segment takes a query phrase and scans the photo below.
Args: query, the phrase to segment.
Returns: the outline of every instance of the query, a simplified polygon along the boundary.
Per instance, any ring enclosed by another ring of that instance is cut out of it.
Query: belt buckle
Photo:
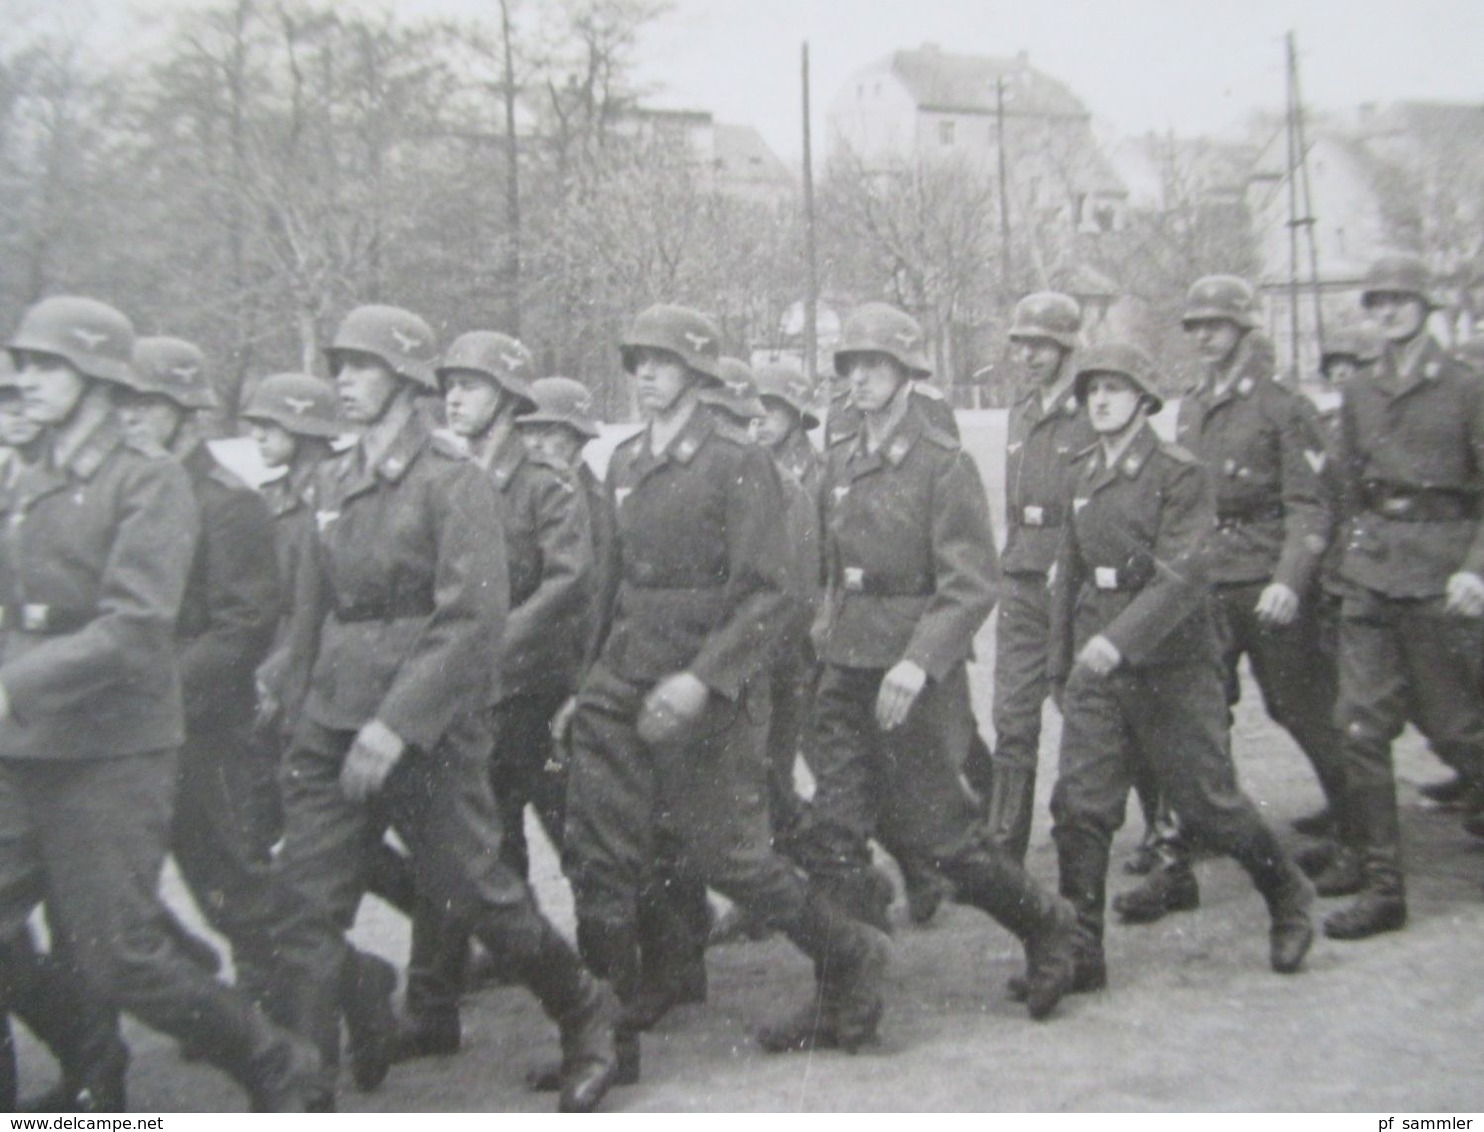
[[[21,613],[22,627],[24,631],[33,632],[41,632],[46,630],[49,617],[49,606],[45,604],[28,603],[22,606]]]
[[[1385,500],[1381,506],[1381,513],[1392,516],[1400,516],[1408,514],[1413,509],[1414,499],[1402,496],[1393,496]]]
[[[1118,590],[1118,569],[1111,567],[1098,566],[1094,568],[1094,580],[1096,588],[1103,590]]]
[[[845,567],[843,581],[845,590],[849,592],[863,592],[865,587],[865,573],[862,567]]]
[[[1041,506],[1029,505],[1023,508],[1023,518],[1025,525],[1033,527],[1042,527],[1045,523],[1044,510]]]

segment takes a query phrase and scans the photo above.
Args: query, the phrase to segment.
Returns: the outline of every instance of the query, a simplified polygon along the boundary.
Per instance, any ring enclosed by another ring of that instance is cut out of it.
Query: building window
[[[955,139],[955,128],[956,124],[953,119],[940,121],[938,125],[938,132],[940,144],[945,147],[954,145]]]

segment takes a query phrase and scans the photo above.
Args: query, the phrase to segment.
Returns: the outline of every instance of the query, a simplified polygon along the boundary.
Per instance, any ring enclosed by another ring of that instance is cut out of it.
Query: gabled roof
[[[793,178],[788,168],[768,146],[759,132],[752,126],[716,122],[714,126],[715,146],[715,158],[718,170],[727,177],[750,180],[765,180],[792,183]]]
[[[991,57],[948,53],[930,45],[917,49],[897,51],[870,69],[886,68],[900,81],[921,109],[963,113],[995,113],[997,81],[1002,78],[1006,81],[1006,114],[1090,118],[1088,110],[1066,85],[1030,67],[1024,54],[1014,57]]]

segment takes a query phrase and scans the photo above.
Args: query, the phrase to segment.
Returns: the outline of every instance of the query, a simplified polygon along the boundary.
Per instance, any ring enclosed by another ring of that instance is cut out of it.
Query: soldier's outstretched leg
[[[397,1023],[394,1059],[400,1061],[432,1056],[447,1056],[459,1052],[462,1037],[460,1006],[468,968],[469,940],[465,929],[450,922],[443,910],[424,901],[412,917],[412,935],[404,1013]]]
[[[889,960],[889,946],[884,936],[872,927],[857,921],[812,887],[808,889],[796,915],[774,923],[814,962],[816,982],[814,995],[797,1012],[781,1022],[762,1027],[758,1034],[758,1042],[767,1052],[788,1052],[837,1047],[851,1053],[875,1041],[885,1007],[884,994],[885,976]]]
[[[59,954],[66,950],[63,941],[54,934],[51,954],[42,955],[35,947],[28,930],[19,932],[11,942],[0,946],[0,969],[11,1014],[20,1019],[56,1058],[61,1073],[57,1085],[24,1103],[25,1112],[121,1112],[126,1110],[126,1078],[130,1052],[120,1036],[118,1013],[107,1005],[77,994],[78,975],[69,972]]]
[[[1323,929],[1328,937],[1341,940],[1356,940],[1405,927],[1408,916],[1400,840],[1399,822],[1394,784],[1377,784],[1364,788],[1351,788],[1349,803],[1364,833],[1363,880],[1364,886],[1351,904],[1326,918]]]
[[[1312,910],[1316,895],[1311,884],[1287,856],[1270,828],[1238,786],[1230,752],[1225,696],[1217,673],[1205,665],[1190,665],[1151,670],[1138,681],[1137,698],[1127,704],[1126,713],[1140,750],[1155,763],[1171,806],[1185,824],[1192,840],[1232,857],[1250,876],[1270,911],[1270,966],[1277,974],[1297,973],[1313,941]]]

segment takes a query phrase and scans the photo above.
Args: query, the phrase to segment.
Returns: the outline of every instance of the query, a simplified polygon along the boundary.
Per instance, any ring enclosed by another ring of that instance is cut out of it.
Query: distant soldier
[[[346,420],[364,429],[355,446],[320,467],[314,485],[316,531],[299,565],[291,629],[287,709],[298,722],[284,770],[285,837],[274,868],[288,910],[274,931],[288,993],[285,1005],[301,1031],[313,1037],[329,1067],[339,1061],[337,991],[351,957],[345,938],[363,893],[363,853],[390,823],[410,851],[419,899],[445,909],[454,924],[477,935],[516,980],[531,990],[561,1029],[564,1069],[561,1108],[589,1112],[603,1099],[613,1077],[611,994],[585,971],[574,952],[541,915],[525,883],[499,859],[500,823],[488,778],[488,714],[509,596],[499,501],[489,477],[451,443],[438,440],[415,403],[418,391],[435,388],[433,331],[421,318],[397,307],[359,306],[344,318],[327,351]],[[333,1104],[333,1077],[321,1082],[321,1104]]]
[[[1301,832],[1355,842],[1355,832],[1345,826],[1345,767],[1333,714],[1336,689],[1336,666],[1319,645],[1317,570],[1331,535],[1331,512],[1321,476],[1327,458],[1324,439],[1309,401],[1273,379],[1271,354],[1256,331],[1255,296],[1244,279],[1216,274],[1196,281],[1189,290],[1181,321],[1207,372],[1181,399],[1176,439],[1204,463],[1214,483],[1218,521],[1208,565],[1229,701],[1234,704],[1240,693],[1238,662],[1247,656],[1269,715],[1292,735],[1311,763],[1327,801],[1324,813],[1295,822]],[[1117,897],[1113,906],[1127,922],[1150,922],[1170,911],[1194,908],[1200,899],[1188,849],[1177,845],[1141,887]]]
[[[765,452],[698,403],[700,389],[720,382],[718,331],[709,318],[687,308],[656,305],[637,316],[620,343],[647,427],[615,450],[607,477],[607,505],[617,529],[601,569],[600,650],[580,689],[573,721],[566,861],[576,900],[579,944],[594,969],[612,978],[626,1004],[638,988],[637,898],[656,860],[655,834],[664,827],[677,837],[681,863],[753,916],[782,932],[814,960],[818,992],[808,1011],[838,1044],[854,1048],[873,1039],[881,1017],[886,940],[828,906],[770,846],[763,748],[767,665],[790,615],[791,564],[777,474]],[[630,1029],[620,1034],[621,1078],[635,1080],[639,1071],[639,1034]]]
[[[910,316],[883,303],[858,306],[846,321],[835,357],[836,370],[850,377],[852,402],[863,414],[862,428],[829,448],[822,488],[826,591],[814,637],[823,666],[807,739],[817,784],[799,851],[807,869],[847,900],[869,888],[862,881],[872,867],[868,840],[874,835],[896,855],[922,859],[953,882],[957,901],[982,909],[1023,942],[1028,966],[1028,1006],[1033,1018],[1048,1016],[1070,986],[1077,939],[1076,919],[1067,903],[1041,889],[1012,857],[987,838],[958,771],[974,728],[966,671],[974,636],[996,602],[998,565],[985,490],[973,461],[954,438],[911,409],[912,384],[929,371],[922,330]],[[804,1045],[812,1031],[803,1018],[796,1041]]]
[[[1146,420],[1163,404],[1151,381],[1149,360],[1138,348],[1115,342],[1091,347],[1079,361],[1074,389],[1099,440],[1079,458],[1070,501],[1071,513],[1053,575],[1049,675],[1060,691],[1063,725],[1059,775],[1051,801],[1062,894],[1074,904],[1087,936],[1076,966],[1075,991],[1096,991],[1106,986],[1103,922],[1110,844],[1120,825],[1138,761],[1148,762],[1192,837],[1237,860],[1263,896],[1271,916],[1270,963],[1279,974],[1298,971],[1312,942],[1313,888],[1287,858],[1273,833],[1238,787],[1229,749],[1228,710],[1207,603],[1207,570],[1215,521],[1211,484],[1197,457],[1159,439]]]
[[[115,393],[115,403],[130,438],[142,447],[168,452],[186,469],[202,522],[176,628],[187,736],[180,755],[171,848],[196,904],[209,923],[231,942],[238,985],[260,1002],[266,1000],[272,968],[269,854],[277,833],[263,804],[265,788],[272,790],[276,769],[255,756],[250,738],[256,709],[255,672],[273,642],[281,604],[272,519],[261,497],[217,460],[203,440],[196,417],[217,407],[218,400],[208,380],[205,357],[197,347],[181,339],[156,337],[136,341],[132,362],[134,387]]]
[[[805,375],[789,364],[773,364],[757,369],[756,380],[763,413],[754,430],[760,444],[772,454],[784,489],[790,546],[795,548],[799,611],[785,634],[770,670],[771,717],[768,736],[770,811],[775,842],[787,854],[800,819],[801,803],[794,780],[816,677],[817,660],[808,632],[822,600],[819,492],[822,471],[821,461],[807,433],[821,424],[811,409],[814,394]]]
[[[1386,344],[1384,358],[1346,387],[1341,410],[1341,475],[1349,526],[1339,575],[1346,585],[1340,627],[1340,690],[1336,718],[1343,731],[1351,805],[1363,835],[1365,887],[1351,905],[1326,919],[1325,933],[1334,939],[1359,939],[1406,925],[1407,909],[1391,744],[1408,721],[1415,724],[1439,755],[1473,785],[1484,780],[1484,529],[1479,522],[1480,482],[1484,472],[1484,382],[1445,352],[1426,329],[1433,306],[1428,268],[1414,256],[1388,256],[1372,265],[1360,300]]]
[[[999,847],[1023,862],[1030,837],[1044,702],[1050,693],[1045,670],[1049,627],[1049,595],[1047,580],[1066,522],[1072,459],[1094,440],[1087,418],[1072,394],[1071,356],[1076,347],[1082,312],[1072,297],[1052,291],[1029,295],[1017,304],[1008,337],[1025,378],[1021,395],[1010,409],[1006,462],[1006,545],[1000,561],[1005,580],[999,606],[996,645],[994,716],[996,741],[989,810],[989,830]]]
[[[0,666],[0,876],[0,939],[14,939],[38,901],[44,899],[56,946],[72,969],[48,989],[58,1012],[97,1021],[64,1056],[64,1072],[76,1106],[122,1108],[125,1082],[111,1015],[120,1009],[171,1035],[240,1082],[257,1111],[303,1110],[319,1060],[305,1044],[266,1022],[243,995],[221,985],[193,964],[162,931],[158,886],[168,840],[179,750],[185,735],[174,634],[200,528],[187,474],[160,451],[127,439],[111,401],[116,388],[132,388],[133,327],[121,312],[91,299],[53,296],[28,310],[9,345],[29,417],[49,429],[49,454],[21,472],[8,496],[0,548],[6,572],[4,653]],[[16,974],[14,954],[0,956],[7,977]]]

